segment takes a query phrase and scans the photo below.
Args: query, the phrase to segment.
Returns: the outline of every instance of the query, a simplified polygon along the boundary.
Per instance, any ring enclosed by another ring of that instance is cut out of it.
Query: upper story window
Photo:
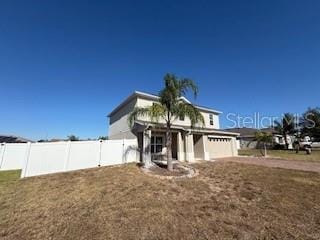
[[[180,118],[179,119],[180,121],[184,121],[185,117],[186,116],[182,115],[178,117]]]
[[[210,125],[214,125],[213,116],[213,114],[209,114],[209,121]]]

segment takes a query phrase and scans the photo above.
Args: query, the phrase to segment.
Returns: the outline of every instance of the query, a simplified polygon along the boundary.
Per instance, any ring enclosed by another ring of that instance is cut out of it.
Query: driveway
[[[274,158],[252,157],[230,157],[228,158],[221,158],[216,160],[219,161],[228,161],[242,163],[258,165],[269,167],[280,168],[298,170],[316,172],[320,173],[320,163],[316,162],[299,161],[293,160],[287,160]]]

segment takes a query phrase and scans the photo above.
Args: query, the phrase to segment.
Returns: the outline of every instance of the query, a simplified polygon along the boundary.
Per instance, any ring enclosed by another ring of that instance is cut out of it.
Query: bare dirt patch
[[[151,177],[141,172],[137,166],[130,165],[114,168],[102,167],[102,168],[16,180],[9,179],[10,185],[0,181],[0,239],[6,240],[29,239],[168,239],[320,239],[320,174],[316,173],[266,167],[222,161],[223,162],[204,162],[192,165],[199,171],[199,175],[193,178],[165,180]]]
[[[161,179],[188,178],[190,178],[195,176],[199,173],[192,166],[188,165],[184,165],[180,163],[176,163],[175,165],[174,163],[173,171],[169,171],[166,169],[166,165],[155,165],[149,168],[141,168],[142,171],[147,174]]]

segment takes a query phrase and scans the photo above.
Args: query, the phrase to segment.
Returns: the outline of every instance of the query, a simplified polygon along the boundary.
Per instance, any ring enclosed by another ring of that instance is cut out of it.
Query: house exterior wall
[[[243,149],[252,149],[257,148],[257,142],[255,138],[256,137],[243,137],[239,136],[238,138],[240,142],[240,148]]]
[[[204,157],[204,145],[202,137],[203,137],[202,135],[194,134],[193,138],[194,142],[194,158],[197,159],[204,159],[205,155]]]
[[[136,137],[132,132],[128,123],[128,117],[129,115],[133,110],[136,105],[137,101],[136,97],[135,99],[133,99],[121,108],[115,113],[110,116],[109,132],[108,137],[109,135],[109,139],[135,139]]]
[[[205,128],[214,129],[218,129],[220,128],[219,119],[219,115],[216,113],[211,113],[201,110],[199,110],[203,116],[205,121]],[[136,106],[141,107],[145,107],[152,106],[153,103],[157,103],[157,101],[155,101],[147,99],[141,98],[139,98],[138,97]],[[184,121],[177,119],[173,121],[173,124],[178,125],[189,127],[191,126],[191,120],[186,117],[184,120]],[[146,117],[140,117],[137,119],[144,121],[148,121],[151,120]],[[209,115],[212,114],[213,118],[213,125],[210,125],[210,120]],[[160,118],[160,123],[165,123],[165,121],[161,119]]]

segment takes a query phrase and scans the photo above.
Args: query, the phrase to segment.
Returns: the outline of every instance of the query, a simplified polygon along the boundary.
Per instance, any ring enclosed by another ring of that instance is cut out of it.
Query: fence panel
[[[99,166],[98,165],[99,148],[100,142],[98,141],[85,141],[83,142],[71,142],[70,147],[69,159],[67,165],[66,170],[72,170],[90,168]]]
[[[59,142],[55,143],[34,143],[30,145],[29,155],[26,160],[24,168],[22,172],[22,177],[28,176],[32,176],[51,173],[60,172],[64,171],[65,156],[66,152],[67,142]]]
[[[0,170],[9,170],[22,169],[24,163],[24,159],[26,152],[27,148],[27,144],[25,143],[11,143],[7,144],[1,144],[0,153]]]
[[[126,163],[133,162],[137,162],[138,160],[139,155],[139,151],[138,147],[137,140],[125,140],[124,143],[124,162]]]
[[[52,173],[75,170],[95,167],[100,166],[104,166],[120,164],[137,161],[138,154],[137,151],[137,140],[124,140],[91,141],[68,142],[46,143],[34,143],[26,145],[23,164],[21,177],[26,177]]]

